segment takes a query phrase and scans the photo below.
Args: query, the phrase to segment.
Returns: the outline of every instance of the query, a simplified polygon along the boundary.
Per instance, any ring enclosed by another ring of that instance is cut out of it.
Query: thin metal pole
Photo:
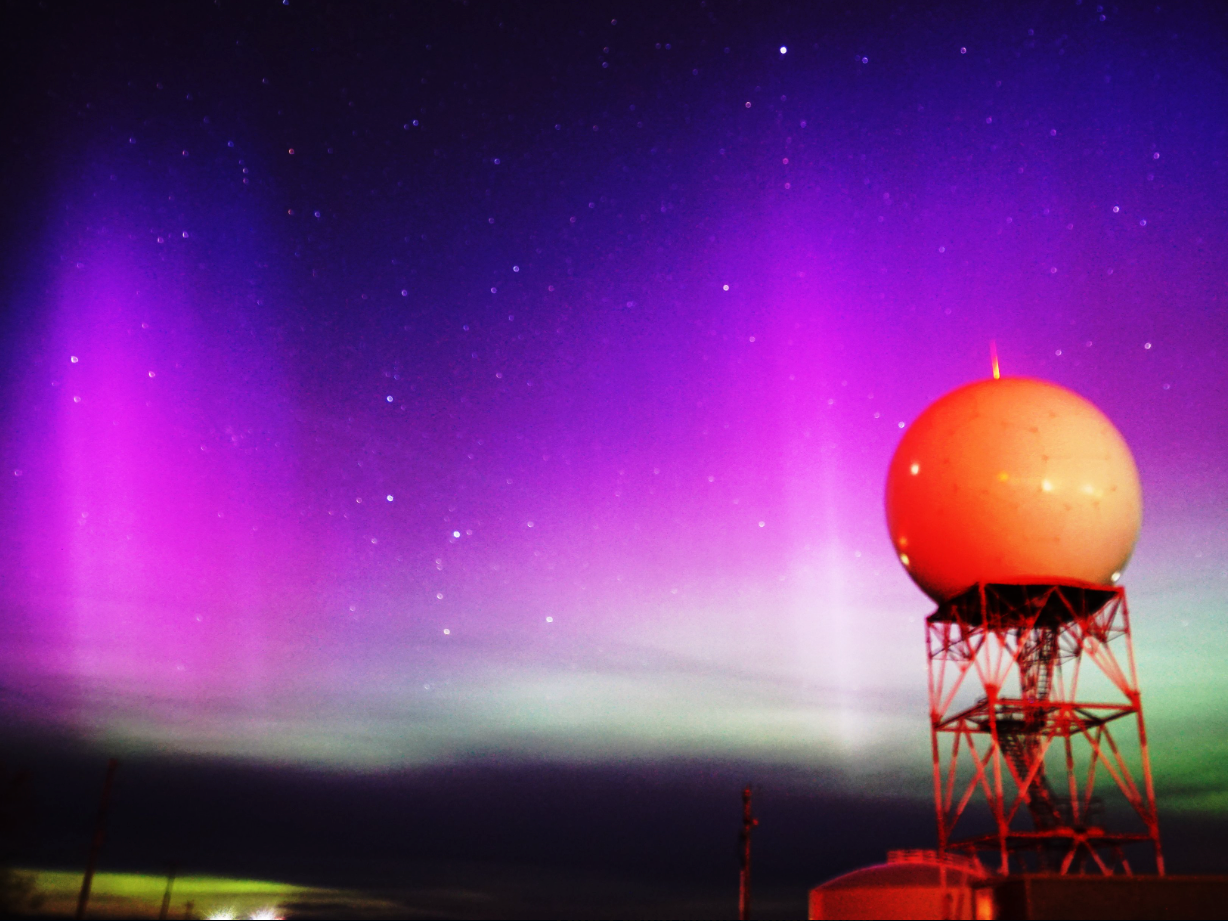
[[[75,916],[77,920],[83,919],[88,902],[98,857],[105,837],[105,821],[114,778],[118,765],[118,759],[109,759],[97,816],[95,830],[90,849]]]
[[[1161,876],[1166,875],[1158,824],[1158,813],[1152,776],[1148,742],[1142,708],[1140,687],[1133,648],[1128,605],[1123,587],[1120,591],[1120,601],[1125,629],[1124,634],[1132,687],[1131,703],[1135,706],[1148,815],[1148,829],[1154,844],[1157,874]]]
[[[172,889],[176,874],[177,866],[173,863],[169,868],[166,886],[159,915],[160,921],[165,921],[168,917],[172,894]]]
[[[758,825],[758,819],[752,815],[752,787],[748,785],[742,790],[743,822],[740,836],[741,850],[741,867],[739,881],[739,921],[749,921],[751,909],[751,834],[754,827]]]
[[[933,781],[939,853],[945,856],[948,835],[946,824],[946,803],[942,794],[941,756],[938,729],[943,714],[940,710],[942,705],[941,698],[944,690],[943,681],[935,679],[935,663],[933,631],[938,628],[926,621],[926,640],[928,672],[928,682],[933,769]],[[945,668],[945,648],[943,648],[944,658],[939,668]]]

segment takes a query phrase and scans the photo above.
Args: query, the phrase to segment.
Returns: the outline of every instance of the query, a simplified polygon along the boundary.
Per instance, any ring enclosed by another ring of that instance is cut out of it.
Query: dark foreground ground
[[[392,774],[358,775],[153,758],[127,758],[120,765],[100,870],[164,874],[173,862],[183,875],[281,881],[330,891],[295,894],[279,902],[292,916],[532,918],[537,917],[731,917],[736,914],[737,854],[741,786],[749,779],[760,785],[755,807],[762,821],[755,837],[755,914],[760,917],[804,917],[808,887],[847,870],[882,860],[887,849],[933,846],[932,812],[925,801],[868,799],[819,784],[783,769],[697,762],[587,766],[473,764]],[[103,756],[70,745],[7,745],[5,764],[26,769],[29,779],[10,802],[7,838],[13,860],[24,866],[79,871],[84,863],[105,764]],[[1163,824],[1171,869],[1178,872],[1223,872],[1228,866],[1228,821],[1169,815]],[[182,917],[187,881],[170,914]]]

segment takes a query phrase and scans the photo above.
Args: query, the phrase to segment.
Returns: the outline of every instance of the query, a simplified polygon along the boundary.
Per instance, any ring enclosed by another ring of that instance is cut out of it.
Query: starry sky
[[[892,556],[881,503],[887,465],[904,427],[943,392],[988,374],[991,339],[1007,374],[1048,378],[1093,400],[1133,447],[1145,492],[1142,536],[1126,575],[1161,811],[1228,812],[1228,486],[1228,253],[1224,12],[1212,4],[749,4],[326,4],[266,2],[158,5],[20,5],[6,44],[9,72],[0,421],[0,705],[9,724],[106,751],[351,772],[471,763],[629,765],[693,759],[774,765],[833,790],[929,797],[923,618],[932,607]]]

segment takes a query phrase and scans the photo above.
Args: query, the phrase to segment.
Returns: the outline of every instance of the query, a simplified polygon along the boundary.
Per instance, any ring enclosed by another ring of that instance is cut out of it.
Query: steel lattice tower
[[[1050,584],[980,584],[941,605],[926,621],[935,795],[940,851],[976,857],[999,872],[1132,873],[1128,852],[1146,852],[1145,863],[1162,875],[1164,868],[1145,729],[1124,590],[1104,585]],[[1128,806],[1111,817],[1126,826],[1119,830],[1105,829],[1100,790],[1119,791]],[[1099,699],[1083,696],[1088,684]]]

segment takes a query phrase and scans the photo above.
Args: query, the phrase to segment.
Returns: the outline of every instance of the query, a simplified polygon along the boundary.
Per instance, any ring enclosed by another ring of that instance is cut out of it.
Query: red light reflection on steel
[[[1147,743],[1124,589],[1087,584],[979,584],[943,604],[926,620],[934,784],[940,850],[978,858],[1000,872],[1133,873],[1126,851],[1147,851],[1160,875],[1164,869]],[[1127,805],[1111,815],[1119,830],[1103,828],[1097,784],[1119,792]],[[1080,680],[1097,684],[1103,700],[1080,698]],[[960,838],[956,833],[987,819],[992,830]]]

